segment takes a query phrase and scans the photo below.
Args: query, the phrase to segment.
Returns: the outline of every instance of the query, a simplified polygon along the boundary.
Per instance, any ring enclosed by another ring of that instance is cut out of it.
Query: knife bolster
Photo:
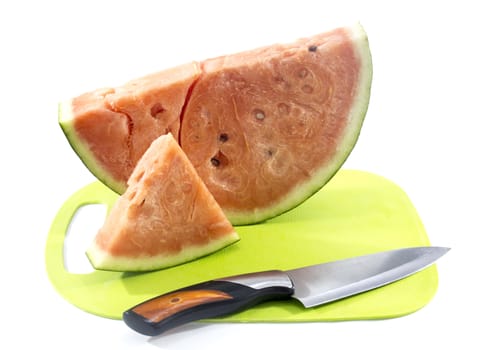
[[[285,272],[278,270],[272,270],[270,271],[265,271],[252,273],[233,276],[226,278],[218,279],[215,281],[225,281],[240,284],[258,290],[271,287],[276,287],[295,288],[289,276]]]

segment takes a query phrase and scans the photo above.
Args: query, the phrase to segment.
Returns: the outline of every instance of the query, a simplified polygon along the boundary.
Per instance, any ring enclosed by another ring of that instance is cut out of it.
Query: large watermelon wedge
[[[279,214],[296,206],[322,187],[342,165],[355,145],[368,107],[372,74],[371,56],[366,34],[360,24],[349,27],[340,28],[288,44],[279,44],[181,66],[133,81],[119,88],[94,91],[75,98],[60,105],[60,124],[74,149],[93,174],[110,187],[121,194],[125,189],[127,180],[139,158],[157,136],[167,132],[172,132],[203,180],[233,224],[245,224],[257,222]]]
[[[168,133],[157,138],[142,156],[128,181],[128,187],[125,193],[121,195],[114,205],[87,252],[90,261],[96,269],[123,271],[143,271],[154,270],[183,263],[214,252],[239,240],[238,235],[174,138]]]

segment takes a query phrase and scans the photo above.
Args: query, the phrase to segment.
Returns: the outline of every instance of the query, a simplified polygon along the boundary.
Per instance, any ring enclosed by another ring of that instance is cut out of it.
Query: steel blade
[[[409,276],[429,266],[446,253],[451,248],[439,247],[417,247],[413,248],[406,248],[367,255],[286,271],[294,284],[295,292],[292,297],[298,299],[306,308],[330,302],[370,290],[391,283]]]

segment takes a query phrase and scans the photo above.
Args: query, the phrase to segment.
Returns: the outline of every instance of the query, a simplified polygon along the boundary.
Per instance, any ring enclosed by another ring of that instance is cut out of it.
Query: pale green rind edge
[[[243,225],[256,223],[279,215],[299,205],[323,187],[336,173],[341,167],[346,160],[353,149],[358,139],[368,107],[370,97],[372,77],[373,72],[371,54],[367,35],[361,24],[358,23],[350,28],[350,34],[361,61],[361,67],[358,88],[354,98],[354,103],[350,111],[348,126],[342,139],[338,146],[338,151],[331,161],[329,166],[322,168],[314,174],[310,180],[298,186],[289,192],[276,206],[260,209],[252,213],[240,212],[225,210],[225,214],[233,225]]]
[[[85,142],[78,137],[74,128],[73,121],[72,104],[72,100],[70,100],[58,103],[58,122],[69,143],[72,148],[89,171],[98,179],[108,187],[121,195],[125,191],[126,186],[123,182],[114,180],[102,167],[96,160],[95,155],[91,151]]]
[[[127,272],[152,271],[174,266],[194,260],[213,253],[239,241],[239,237],[235,230],[224,236],[211,242],[207,245],[184,247],[181,252],[175,255],[165,255],[161,254],[156,256],[132,257],[114,256],[101,248],[94,242],[87,251],[86,254],[90,262],[95,269],[100,270],[116,271]]]

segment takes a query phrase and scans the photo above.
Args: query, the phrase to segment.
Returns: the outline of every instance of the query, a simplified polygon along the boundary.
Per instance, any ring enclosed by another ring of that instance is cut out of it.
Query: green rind
[[[186,247],[179,253],[175,255],[168,255],[162,254],[154,256],[136,257],[131,257],[115,256],[100,248],[95,242],[91,245],[86,254],[93,267],[98,270],[139,272],[144,271],[152,271],[174,266],[194,260],[213,253],[239,241],[239,237],[235,230],[221,238],[213,241],[206,245]]]
[[[121,181],[117,181],[110,176],[109,174],[96,159],[94,154],[83,140],[78,137],[73,124],[72,99],[58,104],[58,122],[68,141],[72,148],[90,172],[105,185],[117,193],[122,194],[126,188],[126,184]]]
[[[243,225],[256,223],[279,215],[298,206],[322,188],[338,171],[346,160],[353,149],[358,139],[368,107],[370,96],[372,77],[372,63],[371,54],[366,33],[360,24],[356,24],[351,29],[351,36],[361,62],[360,76],[357,91],[354,98],[354,103],[349,113],[349,122],[341,141],[338,145],[338,151],[333,158],[329,165],[318,170],[310,180],[298,186],[290,191],[277,205],[267,208],[263,208],[253,212],[240,212],[225,210],[225,214],[233,225]]]

